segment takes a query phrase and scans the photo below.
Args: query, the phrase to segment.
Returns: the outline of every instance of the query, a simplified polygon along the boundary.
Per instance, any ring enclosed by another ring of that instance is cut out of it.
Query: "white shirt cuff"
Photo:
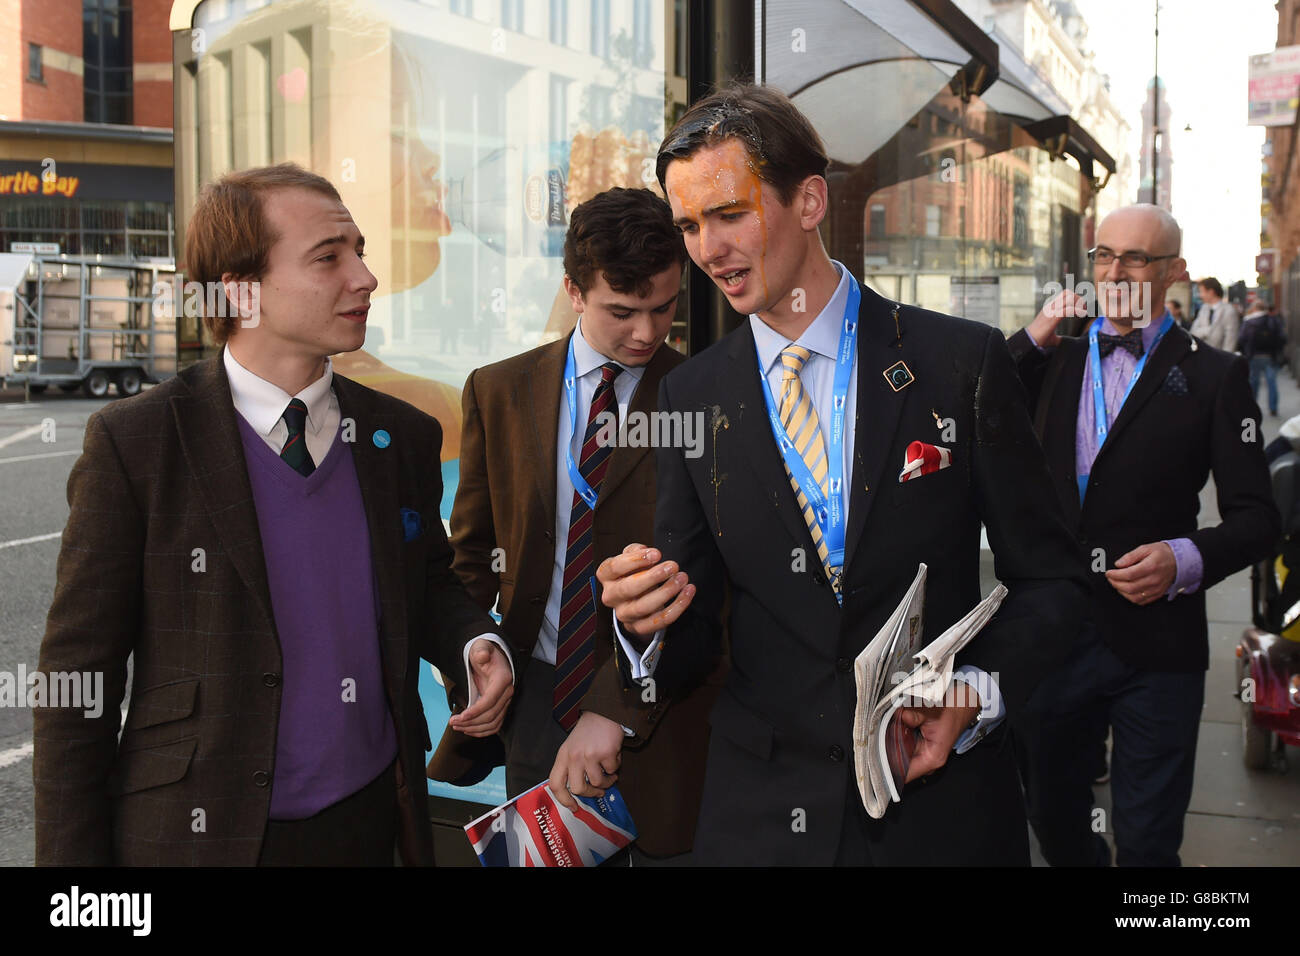
[[[644,653],[639,653],[623,634],[616,616],[613,619],[614,632],[619,645],[629,665],[632,678],[637,681],[642,681],[652,676],[656,667],[663,644],[665,629],[657,630],[650,640]]]
[[[510,664],[513,684],[516,676],[513,659],[505,642],[497,634],[485,633],[466,643],[463,652],[463,658],[467,682],[467,708],[474,704],[478,696],[469,659],[472,647],[479,640],[488,640],[494,643],[500,648]]]
[[[953,671],[953,680],[963,682],[978,694],[982,706],[978,723],[961,734],[954,745],[954,752],[958,754],[965,753],[997,727],[1005,717],[1005,708],[1000,691],[995,680],[983,670],[970,665],[962,665]]]

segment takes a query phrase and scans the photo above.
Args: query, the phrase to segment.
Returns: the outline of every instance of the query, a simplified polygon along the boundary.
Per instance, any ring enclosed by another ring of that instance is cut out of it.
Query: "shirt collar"
[[[644,366],[627,366],[602,354],[589,344],[582,333],[580,316],[572,337],[575,366],[575,378],[580,379],[598,369],[605,364],[612,361],[624,370],[620,377],[626,376],[638,384],[644,371]]]
[[[832,264],[840,276],[840,280],[827,304],[794,344],[798,344],[833,361],[838,359],[839,338],[849,291],[849,272],[841,263],[832,259]],[[779,358],[781,352],[792,343],[765,323],[756,315],[750,315],[749,319],[760,363],[765,375],[769,373]]]
[[[307,406],[307,427],[315,435],[323,427],[330,402],[332,379],[332,362],[326,357],[324,374],[293,397],[281,388],[251,372],[234,359],[227,344],[223,349],[223,360],[230,384],[233,402],[236,409],[260,435],[268,437],[282,417],[285,410],[292,398],[299,398]]]
[[[1145,327],[1141,329],[1144,352],[1149,352],[1156,337],[1165,320],[1170,315],[1167,309],[1160,318],[1151,322]],[[1108,318],[1103,317],[1102,325],[1099,331],[1109,335],[1117,335],[1121,334]]]

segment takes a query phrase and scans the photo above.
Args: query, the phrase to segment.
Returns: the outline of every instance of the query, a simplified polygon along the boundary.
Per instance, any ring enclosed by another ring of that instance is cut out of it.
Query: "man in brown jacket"
[[[361,347],[374,277],[362,262],[364,240],[330,182],[290,164],[231,174],[204,188],[187,229],[186,260],[191,279],[208,284],[221,307],[204,319],[223,351],[152,390],[106,407],[88,419],[84,449],[67,483],[70,508],[40,660],[42,673],[103,673],[106,706],[97,718],[75,707],[47,706],[34,711],[36,862],[69,865],[392,865],[395,845],[408,865],[434,862],[422,755],[429,737],[417,691],[418,655],[450,673],[466,671],[472,699],[451,724],[472,737],[496,733],[512,691],[512,667],[493,621],[468,596],[451,568],[452,553],[438,516],[441,490],[439,423],[417,409],[334,374],[328,356]],[[128,660],[134,659],[129,709],[118,739]]]
[[[619,674],[610,611],[593,598],[591,582],[598,564],[633,540],[651,540],[656,475],[651,445],[680,440],[697,455],[706,439],[695,421],[660,422],[656,417],[658,386],[665,373],[684,359],[664,342],[675,312],[686,253],[665,202],[648,190],[610,189],[575,208],[565,243],[565,287],[580,318],[576,330],[563,339],[473,372],[465,385],[460,478],[451,520],[454,567],[485,609],[497,602],[519,671],[518,694],[502,733],[506,749],[507,789],[511,797],[547,779],[558,800],[571,805],[571,795],[601,795],[616,779],[640,834],[632,862],[683,856],[692,846],[707,747],[707,714],[716,691],[705,683],[672,701]]]

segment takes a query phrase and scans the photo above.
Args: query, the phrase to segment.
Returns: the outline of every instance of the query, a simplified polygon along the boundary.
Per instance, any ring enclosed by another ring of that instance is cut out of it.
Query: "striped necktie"
[[[801,381],[800,374],[811,353],[808,349],[794,344],[782,351],[781,358],[783,368],[782,393],[779,411],[779,417],[798,454],[802,457],[824,494],[829,490],[827,478],[829,463],[817,413]],[[832,568],[829,563],[829,552],[812,507],[787,465],[786,469],[800,508],[813,540],[821,563],[834,590],[838,592],[840,588],[840,568]]]
[[[306,447],[305,427],[307,414],[307,408],[300,399],[293,398],[282,415],[288,429],[288,435],[279,456],[302,476],[307,477],[313,473],[316,466]]]
[[[591,683],[594,672],[596,609],[590,582],[595,573],[593,512],[575,489],[573,496],[567,542],[559,621],[553,697],[553,715],[567,733],[580,717],[581,700]],[[601,378],[592,399],[579,462],[579,472],[598,496],[614,447],[597,442],[604,414],[611,411],[617,421],[618,408],[613,382],[622,369],[614,362],[601,366]]]

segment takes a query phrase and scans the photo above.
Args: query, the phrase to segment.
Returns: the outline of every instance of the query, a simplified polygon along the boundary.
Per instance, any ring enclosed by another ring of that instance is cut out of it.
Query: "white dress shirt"
[[[575,465],[579,463],[592,399],[602,378],[601,367],[612,360],[599,352],[585,340],[580,319],[573,335],[576,388],[576,428],[571,424],[568,404],[562,390],[556,434],[556,502],[555,547],[551,584],[541,626],[532,656],[550,665],[555,665],[558,644],[558,632],[569,527],[571,518],[574,487],[567,468],[566,449],[572,455]],[[644,372],[644,367],[631,367],[615,362],[623,369],[613,382],[620,426],[626,422],[627,408]]]
[[[293,398],[301,400],[307,408],[305,435],[307,450],[315,464],[319,466],[331,449],[340,425],[340,412],[337,397],[332,387],[332,362],[326,357],[324,374],[295,395],[290,395],[278,386],[258,376],[241,365],[232,355],[228,345],[223,350],[223,361],[230,384],[234,408],[278,456],[288,436],[288,427],[282,415]],[[474,641],[465,644],[463,656],[467,679],[468,706],[472,705],[478,697],[469,661],[470,650]],[[486,633],[478,636],[496,643],[510,662],[513,676],[513,660],[505,643],[495,634]]]
[[[826,305],[794,344],[753,314],[749,319],[759,361],[775,402],[779,407],[784,369],[780,360],[780,353],[791,344],[801,345],[811,353],[800,374],[802,385],[816,411],[825,448],[830,451],[830,418],[840,331],[849,294],[849,272],[840,262],[831,260],[841,279]],[[953,678],[968,684],[980,693],[982,706],[979,727],[965,731],[958,739],[953,749],[962,754],[993,728],[1006,714],[996,681],[978,668],[964,665],[953,670]],[[634,678],[641,679],[652,674],[657,661],[662,632],[657,632],[644,654],[638,654],[619,632],[618,637],[631,663]],[[858,374],[857,351],[855,349],[846,402],[845,422],[855,422]],[[846,428],[843,443],[844,488],[850,485],[855,434],[853,428]],[[847,525],[850,503],[846,495],[843,512]]]

